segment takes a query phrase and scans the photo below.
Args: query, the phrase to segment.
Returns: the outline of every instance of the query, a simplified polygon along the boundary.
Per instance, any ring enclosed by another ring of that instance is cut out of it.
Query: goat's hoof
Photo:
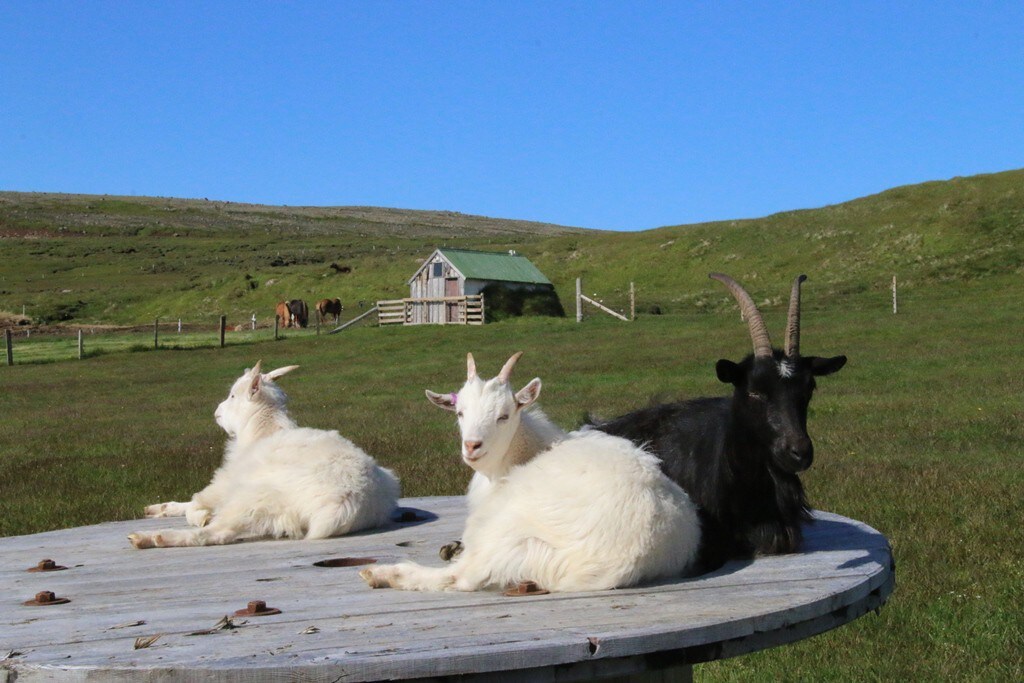
[[[464,549],[462,542],[457,540],[444,545],[439,550],[439,556],[443,561],[448,562],[452,560],[456,557],[461,554]]]
[[[157,518],[166,516],[166,504],[155,504],[147,506],[144,510],[144,516],[147,518]]]
[[[138,549],[146,549],[155,547],[152,537],[148,535],[139,533],[133,533],[128,536],[131,545]]]
[[[360,570],[359,574],[371,588],[383,588],[390,587],[390,585],[384,577],[378,576],[376,572],[370,568]]]
[[[210,523],[212,516],[210,509],[203,508],[193,511],[186,512],[186,521],[189,525],[197,527],[203,527]]]

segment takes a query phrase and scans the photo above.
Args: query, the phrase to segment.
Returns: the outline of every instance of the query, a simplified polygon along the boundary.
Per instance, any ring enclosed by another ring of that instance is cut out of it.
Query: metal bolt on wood
[[[45,572],[67,570],[66,566],[57,565],[55,561],[51,559],[43,559],[34,567],[28,569],[29,572]]]
[[[27,606],[42,606],[62,604],[70,602],[69,598],[59,598],[51,591],[42,591],[37,593],[34,599],[26,601],[23,604]]]
[[[533,581],[525,581],[519,583],[514,587],[504,592],[504,595],[510,597],[518,597],[530,595],[542,595],[549,594],[549,591],[542,589]]]
[[[276,608],[268,607],[264,601],[260,600],[249,601],[247,608],[235,612],[234,616],[262,616],[280,614],[281,610]]]

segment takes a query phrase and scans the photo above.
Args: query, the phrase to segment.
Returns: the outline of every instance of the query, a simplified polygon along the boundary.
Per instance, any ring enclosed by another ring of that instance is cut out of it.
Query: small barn
[[[409,279],[410,294],[408,299],[402,300],[405,304],[402,317],[393,321],[409,324],[482,324],[484,319],[485,293],[498,291],[535,292],[554,292],[554,287],[550,281],[529,259],[514,252],[489,252],[445,248],[435,250]]]

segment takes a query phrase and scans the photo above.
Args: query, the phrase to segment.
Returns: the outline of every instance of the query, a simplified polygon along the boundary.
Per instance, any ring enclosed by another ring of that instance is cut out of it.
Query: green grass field
[[[453,421],[424,400],[423,389],[452,390],[464,379],[464,353],[474,351],[482,372],[491,373],[516,349],[527,352],[516,372],[521,383],[538,374],[545,382],[541,403],[565,427],[575,426],[587,410],[610,416],[659,398],[723,393],[712,371],[717,357],[742,357],[749,343],[744,326],[731,314],[646,316],[630,324],[595,317],[580,325],[567,320],[517,320],[476,328],[359,328],[332,336],[309,336],[184,352],[167,350],[105,355],[83,361],[9,367],[0,374],[5,419],[0,423],[0,481],[4,482],[0,534],[9,535],[137,517],[145,503],[185,497],[205,484],[220,458],[223,439],[212,419],[212,411],[240,371],[261,357],[266,367],[297,363],[303,368],[282,381],[291,396],[293,414],[302,425],[339,429],[402,475],[405,496],[460,494],[469,478],[458,457]],[[698,667],[699,680],[1018,679],[1024,674],[1024,622],[1022,618],[1024,485],[1021,375],[1006,366],[1019,348],[1019,300],[1014,291],[947,285],[895,316],[885,307],[847,311],[817,308],[808,290],[803,336],[805,353],[850,355],[848,367],[822,382],[809,419],[818,457],[806,480],[813,505],[865,521],[890,537],[897,562],[897,589],[882,612],[808,641],[763,653]],[[772,331],[782,328],[784,311],[775,306],[765,311]]]
[[[62,210],[58,201],[43,211],[11,194],[0,196],[0,311],[25,312],[34,321],[144,325],[194,312],[211,331],[194,339],[200,348],[151,350],[152,334],[142,331],[124,347],[77,360],[60,360],[69,341],[38,338],[40,357],[0,369],[0,536],[138,517],[144,504],[185,497],[205,485],[220,459],[224,440],[211,413],[239,372],[261,358],[266,368],[297,363],[303,368],[282,380],[299,424],[337,429],[401,474],[406,496],[460,494],[470,477],[458,456],[453,420],[426,402],[422,390],[451,391],[464,379],[466,351],[475,352],[481,373],[494,373],[513,351],[525,350],[516,380],[543,377],[542,407],[562,427],[576,427],[587,411],[608,417],[657,400],[725,393],[713,374],[716,359],[745,356],[750,341],[727,292],[706,277],[709,270],[728,272],[742,281],[763,308],[772,333],[781,335],[790,278],[806,271],[802,348],[806,354],[850,356],[842,372],[822,380],[809,417],[817,458],[804,480],[814,506],[862,520],[888,535],[897,561],[897,588],[881,613],[789,647],[697,667],[698,680],[1023,680],[1024,671],[1024,376],[1019,367],[1024,269],[1024,171],[895,189],[844,205],[725,224],[673,227],[627,235],[549,229],[538,236],[485,221],[409,231],[375,218],[299,215],[291,228],[284,210],[250,210],[219,228],[215,207],[169,203]],[[330,336],[301,331],[270,341],[274,301],[290,293],[338,295],[348,302],[400,295],[417,262],[440,244],[525,252],[555,283],[568,311],[574,278],[584,276],[587,290],[619,304],[629,281],[637,281],[639,319],[625,324],[594,313],[580,326],[570,319],[523,318],[479,327],[355,328]],[[265,329],[217,349],[212,323],[223,312],[234,325],[256,312]],[[892,315],[889,287],[893,274],[899,277],[900,313]],[[334,261],[353,266],[346,276],[326,267]],[[657,304],[667,315],[643,314]],[[30,347],[18,338],[16,354]]]

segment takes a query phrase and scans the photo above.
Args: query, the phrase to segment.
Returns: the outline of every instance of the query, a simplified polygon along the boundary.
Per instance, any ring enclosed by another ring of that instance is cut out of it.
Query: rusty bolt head
[[[235,616],[263,616],[276,614],[280,614],[281,610],[267,606],[265,601],[259,600],[249,601],[246,609],[239,610],[235,612]]]
[[[27,606],[41,606],[63,604],[70,602],[70,600],[66,598],[58,598],[52,591],[42,591],[37,593],[34,599],[26,601],[23,604]]]
[[[26,571],[33,572],[39,572],[58,571],[67,569],[67,567],[58,565],[51,559],[42,559],[36,566],[29,569]]]
[[[531,581],[525,581],[519,583],[512,588],[504,592],[504,596],[514,597],[518,597],[530,595],[544,595],[549,593],[549,591],[539,588],[535,582]]]

